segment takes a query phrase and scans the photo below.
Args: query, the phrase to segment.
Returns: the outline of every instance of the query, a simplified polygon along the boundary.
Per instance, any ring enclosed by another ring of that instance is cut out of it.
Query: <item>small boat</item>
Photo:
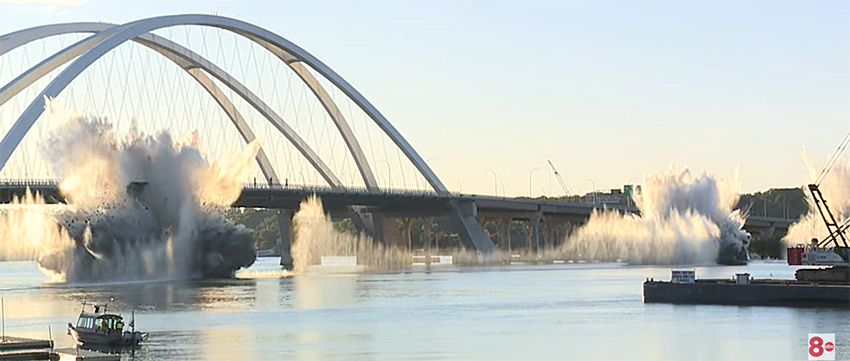
[[[134,326],[134,310],[129,324],[130,330],[124,332],[124,324],[123,317],[118,314],[112,314],[107,312],[107,305],[94,304],[94,312],[85,312],[85,302],[77,321],[76,326],[70,323],[68,325],[68,332],[78,344],[85,346],[106,346],[110,347],[123,346],[135,346],[147,338],[148,334],[136,331]]]

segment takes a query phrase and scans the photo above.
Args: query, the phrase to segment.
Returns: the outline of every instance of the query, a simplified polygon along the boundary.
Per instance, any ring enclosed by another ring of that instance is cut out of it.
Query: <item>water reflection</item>
[[[248,279],[235,279],[233,280],[221,280],[196,282],[198,298],[192,302],[199,306],[201,311],[208,312],[235,312],[248,310],[252,308],[255,301],[257,286],[256,280]]]
[[[114,298],[110,309],[127,315],[134,305],[137,310],[137,328],[151,333],[147,342],[133,355],[124,354],[124,360],[337,359],[686,359],[804,359],[805,336],[810,332],[835,332],[839,352],[836,359],[849,359],[847,310],[816,310],[775,307],[746,307],[643,304],[640,287],[645,277],[669,278],[670,267],[629,267],[603,264],[588,266],[576,265],[473,268],[456,271],[337,275],[303,275],[210,281],[163,282],[116,285],[68,285],[43,287],[40,280],[23,287],[0,287],[10,318],[6,325],[13,335],[44,338],[50,325],[59,348],[71,346],[63,328],[78,317],[81,300],[104,301]],[[794,276],[783,264],[751,264],[744,269],[751,274]],[[698,268],[698,274],[728,276],[741,269],[734,267]],[[259,273],[280,268],[276,262],[259,263]],[[31,277],[18,265],[7,267],[26,278]],[[618,347],[601,347],[613,339]]]
[[[333,308],[345,306],[355,303],[355,287],[357,283],[355,275],[305,275],[294,278],[295,294],[295,307],[302,309],[312,309]]]
[[[14,301],[14,314],[24,315],[36,313],[45,314],[42,301],[46,298],[52,301],[46,305],[52,309],[47,311],[50,315],[67,314],[69,308],[79,311],[80,304],[108,303],[111,310],[128,312],[134,308],[141,312],[220,311],[224,312],[244,310],[252,306],[256,292],[256,281],[247,279],[198,281],[178,281],[143,283],[96,285],[66,285],[37,288],[30,292],[26,292],[10,295],[10,299]]]
[[[245,347],[257,341],[257,337],[253,325],[236,323],[227,327],[206,328],[200,331],[201,335],[200,340],[203,344],[202,351],[203,359],[210,360],[246,360],[263,358],[262,355],[257,355],[255,347]]]

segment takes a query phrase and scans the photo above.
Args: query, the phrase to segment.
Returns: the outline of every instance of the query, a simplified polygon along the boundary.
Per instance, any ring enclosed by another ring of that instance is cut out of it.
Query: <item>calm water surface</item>
[[[412,269],[408,272],[349,275],[298,275],[284,278],[275,258],[264,258],[232,280],[142,283],[126,285],[50,285],[33,262],[0,262],[0,293],[5,299],[7,334],[47,339],[49,326],[58,347],[70,347],[73,341],[65,332],[67,322],[75,322],[82,300],[104,302],[114,298],[109,308],[127,315],[135,304],[138,329],[150,332],[150,339],[140,350],[122,357],[127,360],[310,360],[333,359],[358,360],[521,360],[562,359],[592,360],[806,360],[807,333],[836,333],[837,360],[850,360],[850,310],[761,307],[643,304],[641,283],[646,278],[669,279],[670,267],[636,267],[613,264],[537,265],[496,267]],[[747,266],[695,268],[699,278],[729,278],[736,272],[750,272],[754,277],[793,278],[794,269],[782,263],[755,263]]]

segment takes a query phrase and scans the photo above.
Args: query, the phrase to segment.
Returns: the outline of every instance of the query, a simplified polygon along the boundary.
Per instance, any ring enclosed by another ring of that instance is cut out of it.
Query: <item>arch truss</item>
[[[308,52],[279,35],[247,22],[219,16],[190,14],[148,18],[119,25],[102,23],[82,22],[47,25],[22,30],[0,36],[0,57],[16,48],[41,39],[68,34],[83,33],[91,35],[58,51],[20,74],[0,89],[0,107],[39,79],[66,64],[65,68],[46,85],[31,101],[0,141],[0,171],[5,166],[13,153],[44,110],[43,101],[45,97],[55,98],[84,71],[99,59],[130,40],[149,48],[181,68],[207,92],[221,108],[246,142],[252,142],[256,136],[232,101],[212,78],[224,85],[258,112],[291,143],[332,188],[344,188],[343,184],[325,162],[286,120],[249,88],[226,71],[196,52],[152,32],[160,29],[188,25],[210,27],[234,33],[262,47],[295,73],[316,98],[337,128],[367,188],[373,191],[379,190],[374,173],[351,127],[332,98],[314,75],[315,71],[343,93],[365,113],[394,143],[434,190],[437,194],[448,194],[447,189],[422,158],[390,122],[355,88],[325,64]],[[494,245],[475,220],[477,212],[474,203],[464,204],[453,201],[452,209],[447,215],[458,227],[458,232],[464,243],[481,251],[493,251]],[[256,158],[259,167],[269,182],[279,184],[278,177],[265,151],[261,149]],[[381,216],[372,222],[375,230],[381,228],[378,224],[383,222]],[[352,219],[365,223],[359,216]]]
[[[266,49],[296,74],[318,100],[341,135],[367,188],[371,190],[379,190],[375,176],[353,131],[337,105],[313,73],[317,72],[340,90],[366,114],[396,145],[437,193],[447,193],[447,189],[422,158],[388,120],[358,91],[334,71],[314,56],[281,36],[255,25],[235,19],[211,15],[176,15],[148,18],[120,25],[88,22],[55,24],[26,29],[0,36],[0,57],[16,48],[44,38],[75,33],[87,33],[91,35],[58,51],[22,73],[0,89],[0,106],[35,82],[61,66],[70,62],[29,104],[0,141],[0,171],[3,168],[24,137],[44,111],[43,97],[56,97],[84,71],[101,57],[128,41],[133,41],[151,49],[177,65],[206,90],[226,114],[246,142],[254,141],[255,134],[239,111],[212,78],[229,88],[257,111],[292,144],[332,188],[344,188],[342,182],[304,139],[271,107],[251,90],[227,72],[199,54],[164,37],[151,33],[159,29],[187,25],[212,27],[235,33]],[[270,182],[279,183],[277,175],[265,152],[262,148],[256,158],[260,169]]]

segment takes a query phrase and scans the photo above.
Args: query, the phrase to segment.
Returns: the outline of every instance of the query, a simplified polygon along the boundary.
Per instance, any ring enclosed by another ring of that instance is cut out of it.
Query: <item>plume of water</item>
[[[320,264],[321,256],[357,256],[357,265],[366,266],[368,270],[383,269],[399,269],[410,265],[412,257],[410,252],[393,247],[386,247],[379,243],[374,242],[372,238],[363,234],[357,235],[341,232],[334,229],[332,221],[329,215],[325,214],[322,204],[318,197],[312,196],[302,202],[298,210],[293,217],[294,239],[292,246],[293,265],[296,272],[305,272],[311,266]]]
[[[636,264],[704,264],[715,263],[736,264],[746,262],[750,235],[742,229],[746,217],[738,211],[732,209],[739,198],[737,176],[732,181],[722,181],[705,174],[695,177],[687,170],[671,167],[666,173],[647,177],[643,180],[642,193],[635,197],[635,203],[640,211],[640,216],[628,214],[624,215],[609,210],[593,213],[585,225],[576,230],[567,240],[559,251],[562,257],[606,261],[620,261]]]
[[[43,148],[60,183],[60,189],[69,206],[51,214],[57,232],[23,233],[28,223],[8,214],[4,219],[6,232],[20,232],[17,236],[3,238],[4,249],[21,249],[27,243],[43,245],[38,253],[39,266],[44,270],[72,282],[109,281],[139,279],[165,279],[231,276],[238,268],[250,266],[255,260],[254,240],[248,229],[225,220],[222,209],[239,197],[242,180],[246,178],[259,147],[256,143],[250,144],[245,151],[210,162],[199,152],[197,137],[183,143],[174,142],[167,132],[148,136],[133,129],[122,141],[117,141],[110,124],[104,119],[83,116],[64,110],[48,100],[46,106],[55,126]],[[30,204],[43,204],[43,200],[37,199]]]
[[[48,206],[40,195],[27,191],[22,197],[13,199],[11,203],[0,206],[0,261],[33,260],[45,249],[55,249],[72,244],[66,230],[58,225],[55,220],[55,215],[61,211],[61,206]]]
[[[819,188],[836,220],[840,223],[850,218],[850,160],[840,158],[823,180]],[[809,212],[801,217],[798,221],[791,226],[783,240],[786,245],[806,244],[813,238],[822,239],[828,236],[828,231],[818,211],[808,187],[803,186],[809,207]],[[802,154],[803,159],[807,167],[811,180],[816,179],[820,172],[821,167],[816,167],[808,155]]]

